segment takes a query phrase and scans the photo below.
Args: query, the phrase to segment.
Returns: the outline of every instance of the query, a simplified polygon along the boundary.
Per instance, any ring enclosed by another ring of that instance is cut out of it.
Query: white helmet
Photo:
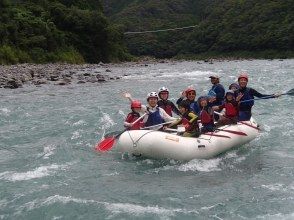
[[[159,98],[157,93],[156,92],[152,92],[147,94],[147,102],[148,100],[148,99],[154,97],[152,98],[157,98],[158,99]]]
[[[159,88],[158,93],[159,94],[162,92],[168,92],[169,94],[169,92],[168,88],[164,87],[160,87],[162,88]]]

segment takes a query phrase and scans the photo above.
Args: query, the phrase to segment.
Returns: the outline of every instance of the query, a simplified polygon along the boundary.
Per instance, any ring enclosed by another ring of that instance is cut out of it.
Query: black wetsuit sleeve
[[[262,98],[271,98],[275,95],[271,94],[269,95],[263,94],[262,94],[258,92],[254,89],[250,88],[250,94],[255,97]]]
[[[172,110],[173,112],[180,116],[181,114],[178,109],[173,102],[171,102]]]
[[[176,102],[177,105],[179,105],[183,100],[184,99],[180,97]]]

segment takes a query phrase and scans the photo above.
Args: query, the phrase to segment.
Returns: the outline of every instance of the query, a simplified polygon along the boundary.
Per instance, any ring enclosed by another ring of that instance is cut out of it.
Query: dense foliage
[[[62,62],[77,63],[88,62],[92,63],[125,60],[131,58],[126,49],[133,55],[137,56],[148,55],[160,58],[217,56],[227,55],[231,56],[271,58],[280,57],[294,57],[294,5],[292,0],[221,0],[100,0],[0,0],[0,64],[26,62]],[[175,31],[132,35],[123,35],[123,32],[153,30],[190,26],[199,25],[195,28]],[[104,12],[109,17],[105,17]]]
[[[177,56],[179,57],[196,56],[199,54],[213,56],[229,55],[233,56],[274,58],[277,57],[293,57],[294,52],[294,6],[293,1],[289,0],[280,1],[278,0],[263,0],[259,1],[251,0],[164,0],[160,1],[156,0],[121,0],[118,5],[116,0],[104,0],[105,9],[107,14],[113,22],[125,25],[125,31],[153,30],[193,25],[198,23],[198,27],[193,29],[170,32],[163,32],[154,34],[126,35],[126,39],[128,47],[131,53],[137,55],[152,55],[160,58]]]
[[[40,63],[49,62],[59,62],[80,63],[84,62],[97,63],[101,61],[106,62],[116,60],[125,60],[126,56],[125,48],[123,46],[123,36],[121,31],[113,25],[110,25],[102,11],[102,6],[99,1],[95,0],[22,0],[16,1],[4,0],[0,0],[0,63],[36,62]]]

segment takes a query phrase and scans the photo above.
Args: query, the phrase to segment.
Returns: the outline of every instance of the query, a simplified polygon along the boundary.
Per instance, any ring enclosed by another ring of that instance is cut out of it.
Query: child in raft
[[[197,120],[198,116],[192,111],[190,109],[190,102],[187,100],[183,100],[178,105],[180,113],[181,113],[182,117],[175,122],[169,125],[168,127],[175,127],[178,125],[182,125],[185,127],[185,131],[183,134],[184,137],[199,137],[200,134]]]
[[[220,111],[224,109],[225,109],[225,115],[220,118],[217,123],[216,126],[221,126],[231,124],[236,124],[238,120],[238,109],[239,103],[236,99],[235,97],[235,93],[233,90],[229,90],[226,92],[225,99],[225,103],[219,106],[214,106],[213,109],[216,110]]]
[[[134,122],[138,119],[140,118],[140,114],[142,106],[141,102],[137,100],[133,100],[132,102],[131,100],[131,109],[132,111],[128,114],[124,123],[124,127],[128,128],[128,130],[136,130],[140,129],[143,125],[143,119],[140,120],[135,123]]]
[[[197,101],[200,108],[200,112],[199,117],[200,115],[200,121],[202,125],[201,132],[201,133],[212,132],[213,132],[215,127],[214,124],[214,120],[212,107],[209,106],[209,97],[205,96],[200,96]]]

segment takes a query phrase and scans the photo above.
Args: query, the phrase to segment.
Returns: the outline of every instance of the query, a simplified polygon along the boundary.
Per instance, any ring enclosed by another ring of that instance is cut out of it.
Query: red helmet
[[[185,90],[185,92],[186,96],[189,92],[194,91],[196,94],[196,90],[194,88],[190,87],[189,88]]]
[[[131,108],[141,108],[142,106],[141,102],[137,100],[133,100],[131,103]]]
[[[246,79],[248,83],[248,74],[246,73],[241,73],[238,78],[238,81],[242,78]]]

